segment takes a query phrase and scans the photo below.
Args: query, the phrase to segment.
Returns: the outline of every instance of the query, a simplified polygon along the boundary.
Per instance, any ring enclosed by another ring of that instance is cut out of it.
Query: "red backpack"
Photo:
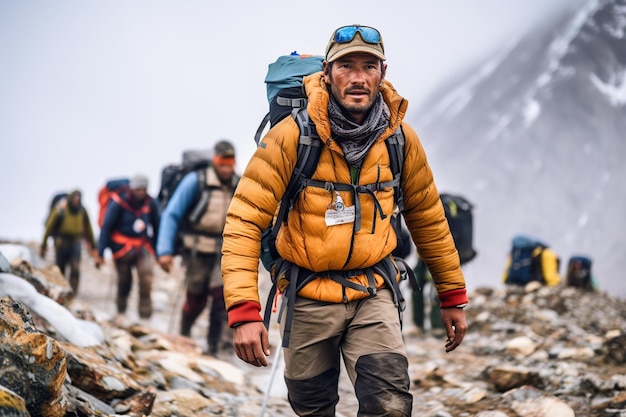
[[[122,178],[120,179],[115,179],[107,181],[105,185],[99,190],[98,195],[99,210],[98,219],[98,225],[101,229],[106,215],[106,211],[111,200],[114,194],[118,195],[122,192],[129,189],[129,178]]]

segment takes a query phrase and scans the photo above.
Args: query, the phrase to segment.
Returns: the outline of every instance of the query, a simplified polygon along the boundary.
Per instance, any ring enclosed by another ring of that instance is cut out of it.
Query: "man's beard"
[[[373,106],[377,94],[372,94],[371,90],[364,88],[348,88],[341,94],[336,94],[335,96],[344,116],[351,118],[355,115],[367,115]],[[352,91],[357,91],[365,93],[367,95],[367,99],[362,101],[359,103],[352,103],[347,98]]]

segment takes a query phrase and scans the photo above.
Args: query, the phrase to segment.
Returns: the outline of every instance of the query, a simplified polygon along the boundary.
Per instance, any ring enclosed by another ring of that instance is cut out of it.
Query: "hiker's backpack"
[[[536,281],[549,286],[559,285],[560,281],[559,271],[560,259],[556,253],[545,244],[528,236],[518,235],[513,238],[511,248],[509,265],[505,271],[504,282],[508,284],[523,286],[532,281]]]
[[[322,70],[323,56],[301,55],[294,52],[290,55],[282,56],[269,66],[265,80],[269,105],[269,111],[263,119],[255,135],[255,141],[259,144],[263,132],[268,122],[273,126],[289,115],[294,119],[300,131],[296,165],[281,201],[274,223],[263,232],[261,243],[261,260],[265,268],[270,272],[274,262],[280,257],[275,246],[275,240],[281,225],[297,196],[303,187],[303,180],[309,180],[318,165],[322,144],[314,125],[310,120],[306,109],[307,97],[303,87],[303,77]],[[397,132],[385,141],[389,152],[391,168],[397,183],[394,187],[394,197],[400,213],[404,209],[399,182],[404,161],[404,137],[400,127]],[[398,238],[398,245],[402,243],[401,216],[398,212],[391,219]]]
[[[291,113],[293,118],[298,110],[306,108],[307,97],[303,87],[303,77],[322,70],[324,57],[313,55],[300,55],[295,51],[288,55],[280,56],[277,60],[269,65],[265,80],[269,111],[263,119],[255,135],[255,143],[259,144],[262,134],[269,122],[271,128]]]
[[[441,193],[440,196],[448,222],[455,244],[457,250],[459,254],[461,266],[477,257],[477,253],[473,247],[473,205],[466,199],[459,195]]]
[[[98,226],[101,228],[103,224],[109,204],[114,194],[119,194],[129,189],[129,178],[120,178],[118,179],[112,179],[107,181],[100,189],[97,196],[99,209],[98,214]]]
[[[68,194],[66,191],[61,191],[54,194],[49,202],[47,215],[45,221],[44,219],[44,224],[47,224],[50,218],[53,211],[57,208],[63,208],[67,204],[67,200]]]
[[[56,219],[54,226],[52,227],[50,235],[54,237],[58,234],[58,230],[63,220],[64,212],[62,211],[67,204],[68,193],[64,191],[61,191],[54,194],[51,199],[48,208],[48,212],[43,224],[47,227],[51,219],[52,214],[56,208],[60,210],[59,214]]]
[[[183,249],[182,235],[189,232],[191,226],[197,223],[205,212],[209,204],[209,200],[211,191],[206,185],[206,170],[211,164],[213,156],[213,150],[188,150],[183,152],[181,164],[171,164],[163,168],[161,175],[161,184],[157,199],[162,214],[179,184],[186,175],[191,172],[196,172],[198,176],[198,192],[195,201],[193,202],[179,225],[178,230],[173,247],[173,255],[180,254]]]
[[[566,279],[566,286],[578,288],[589,291],[596,289],[592,274],[592,260],[590,257],[583,255],[575,255],[569,258]]]
[[[49,213],[51,213],[55,208],[60,207],[64,207],[67,203],[67,201],[68,193],[64,191],[54,194],[50,202],[49,209]]]
[[[203,181],[199,181],[199,186],[203,188],[206,181],[205,174],[206,168],[210,166],[213,155],[211,150],[185,150],[182,155],[182,160],[180,164],[170,164],[164,167],[161,172],[161,183],[157,198],[161,212],[163,212],[175,191],[178,185],[187,174],[195,170],[198,174],[202,176]],[[208,204],[208,193],[205,197]]]
[[[406,258],[412,253],[413,242],[409,231],[405,224],[399,220],[400,213],[393,215],[399,217],[395,219],[392,218],[392,224],[396,225],[395,221],[396,222],[400,223],[399,228],[395,228],[397,234],[397,245],[392,254],[395,257],[402,258]]]

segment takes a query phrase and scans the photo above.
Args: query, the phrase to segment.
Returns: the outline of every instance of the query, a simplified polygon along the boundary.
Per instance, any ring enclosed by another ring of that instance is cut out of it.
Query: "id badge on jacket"
[[[325,222],[327,226],[331,226],[353,222],[355,221],[355,206],[345,206],[345,205],[339,193],[336,191],[335,201],[329,205],[325,213]]]

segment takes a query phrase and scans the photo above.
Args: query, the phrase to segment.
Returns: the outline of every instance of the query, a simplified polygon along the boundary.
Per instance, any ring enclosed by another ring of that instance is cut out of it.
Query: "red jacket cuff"
[[[441,308],[445,308],[454,307],[460,305],[465,304],[469,302],[465,288],[461,289],[457,289],[448,291],[438,294],[440,300],[440,304]]]
[[[235,305],[230,308],[228,312],[228,323],[230,327],[231,327],[238,323],[249,322],[258,322],[263,321],[260,314],[261,306],[259,303],[251,301],[247,301]]]

